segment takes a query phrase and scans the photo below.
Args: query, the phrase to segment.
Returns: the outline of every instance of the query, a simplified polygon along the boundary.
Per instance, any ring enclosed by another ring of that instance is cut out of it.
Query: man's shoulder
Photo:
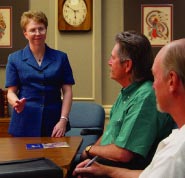
[[[144,81],[136,91],[136,94],[144,96],[146,96],[146,97],[150,95],[152,96],[156,96],[155,95],[152,85],[154,84],[150,81],[145,81],[145,83]]]
[[[152,87],[153,83],[152,81],[144,81],[146,82],[142,82],[142,84],[140,86],[141,90],[143,88],[154,90],[153,89]]]

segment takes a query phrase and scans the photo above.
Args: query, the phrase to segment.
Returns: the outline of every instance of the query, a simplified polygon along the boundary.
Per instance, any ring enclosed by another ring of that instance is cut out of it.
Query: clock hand
[[[73,11],[74,12],[76,11],[68,5],[64,5]]]
[[[74,16],[76,20],[76,13],[80,11],[78,10],[76,10],[71,7],[68,5],[65,6],[67,7],[73,11],[74,12]]]
[[[78,10],[74,10],[74,18],[76,19],[77,18],[76,13]]]

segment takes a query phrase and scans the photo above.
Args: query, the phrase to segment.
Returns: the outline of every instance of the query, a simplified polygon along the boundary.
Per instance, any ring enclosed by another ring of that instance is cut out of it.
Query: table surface
[[[59,138],[45,137],[1,137],[0,140],[0,161],[6,161],[24,159],[32,158],[45,157],[51,160],[59,166],[63,168],[69,169],[71,163],[82,141],[82,138],[77,136],[73,136],[75,137],[63,137]],[[67,142],[69,145],[69,147],[51,148],[41,149],[27,150],[26,148],[26,144],[45,143],[51,143],[54,142]]]

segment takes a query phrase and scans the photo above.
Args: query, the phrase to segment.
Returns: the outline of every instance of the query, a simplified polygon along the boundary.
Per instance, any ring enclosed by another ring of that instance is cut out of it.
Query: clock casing
[[[92,0],[58,0],[58,26],[59,30],[64,31],[87,31],[91,30],[92,20]]]

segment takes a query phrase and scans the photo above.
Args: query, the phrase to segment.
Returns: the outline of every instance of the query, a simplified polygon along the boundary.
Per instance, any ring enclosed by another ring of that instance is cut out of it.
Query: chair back
[[[76,101],[72,103],[71,111],[70,112],[69,117],[71,128],[67,133],[66,131],[66,136],[82,136],[83,140],[81,145],[75,158],[73,162],[74,166],[80,162],[80,156],[85,147],[91,144],[93,144],[97,141],[104,129],[105,117],[105,112],[104,108],[100,105],[92,102],[88,102]]]
[[[73,102],[72,105],[71,111],[69,115],[70,123],[71,127],[74,128],[89,128],[98,127],[103,128],[104,126],[105,117],[105,113],[104,109],[101,105],[94,103],[90,102],[86,102],[76,101],[78,102]]]

